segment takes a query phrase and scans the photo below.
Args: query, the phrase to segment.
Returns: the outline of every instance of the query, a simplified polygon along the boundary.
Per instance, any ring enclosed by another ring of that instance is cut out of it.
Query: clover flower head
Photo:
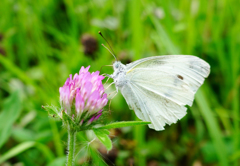
[[[91,73],[88,71],[90,67],[91,66],[85,67],[87,68],[81,67],[81,68],[78,75],[76,72],[72,79],[72,75],[68,78],[63,86],[59,88],[61,109],[65,111],[71,118],[80,125],[84,125],[84,124],[88,125],[97,120],[102,114],[102,108],[106,105],[108,101],[106,92],[105,94],[104,92],[104,88],[102,84],[103,76],[99,75],[99,71],[98,71]]]

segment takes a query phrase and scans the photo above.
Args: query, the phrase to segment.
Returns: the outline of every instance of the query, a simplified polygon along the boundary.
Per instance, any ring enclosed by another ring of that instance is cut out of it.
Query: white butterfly
[[[134,110],[138,118],[144,121],[150,121],[149,127],[156,130],[163,130],[166,123],[170,125],[185,116],[187,109],[185,105],[191,106],[193,102],[194,96],[199,87],[203,84],[204,80],[210,73],[210,65],[198,57],[187,55],[167,55],[165,56],[158,56],[141,59],[126,65],[123,64],[119,61],[114,62],[113,66],[114,70],[114,73],[108,77],[113,78],[117,90],[120,90],[130,109]]]

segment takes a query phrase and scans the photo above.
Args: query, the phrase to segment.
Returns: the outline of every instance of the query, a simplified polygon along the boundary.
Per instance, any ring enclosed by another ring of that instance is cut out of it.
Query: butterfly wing
[[[150,121],[153,123],[148,127],[158,130],[163,130],[166,123],[170,125],[183,117],[186,113],[186,109],[185,105],[191,106],[194,98],[194,95],[199,87],[203,84],[204,78],[208,76],[210,71],[210,67],[209,64],[197,57],[184,55],[170,55],[168,56],[159,56],[141,59],[132,63],[126,65],[126,79],[128,82],[121,90],[121,91],[129,106],[129,107],[135,111],[139,119],[146,121]]]

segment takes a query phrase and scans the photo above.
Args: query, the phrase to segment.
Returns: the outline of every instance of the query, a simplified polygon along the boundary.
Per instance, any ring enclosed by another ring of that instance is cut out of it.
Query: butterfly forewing
[[[135,69],[144,71],[149,70],[151,71],[153,69],[159,72],[159,74],[164,73],[171,74],[177,77],[188,84],[191,89],[195,92],[202,84],[204,80],[204,78],[208,76],[210,71],[210,67],[209,64],[197,57],[188,55],[169,55],[167,56],[158,56],[141,59],[127,65],[126,66],[127,75],[130,73]]]

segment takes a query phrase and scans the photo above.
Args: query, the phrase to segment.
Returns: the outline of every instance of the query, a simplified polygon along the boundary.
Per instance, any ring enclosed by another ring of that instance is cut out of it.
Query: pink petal
[[[77,112],[78,113],[82,113],[84,109],[84,101],[81,95],[80,94],[79,89],[78,89],[75,100],[75,108]]]
[[[95,116],[91,116],[93,117],[88,121],[87,125],[91,124],[95,118]]]
[[[101,113],[97,115],[94,119],[94,120],[98,120],[101,115],[103,114]]]

